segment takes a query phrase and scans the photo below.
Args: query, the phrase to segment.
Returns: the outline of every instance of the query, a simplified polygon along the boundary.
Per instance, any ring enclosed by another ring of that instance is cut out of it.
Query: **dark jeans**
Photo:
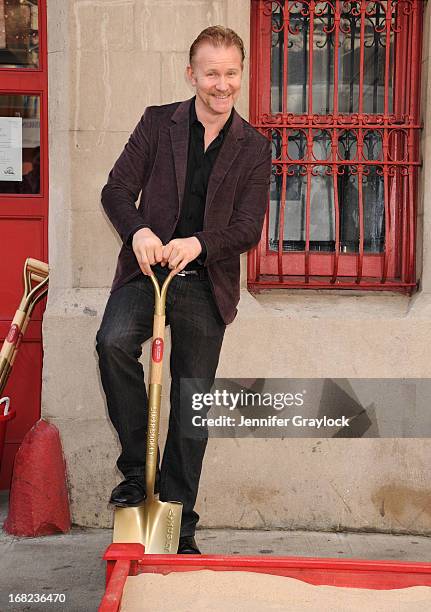
[[[195,504],[207,439],[196,439],[185,437],[180,433],[180,378],[206,378],[210,387],[214,379],[225,330],[225,326],[217,310],[208,280],[200,280],[194,276],[181,277],[176,275],[171,283],[167,293],[166,320],[171,329],[171,354],[170,358],[171,380],[169,428],[160,473],[160,501],[179,501],[183,503],[181,535],[193,535],[200,516],[193,510]],[[109,416],[118,434],[122,449],[117,465],[125,477],[145,474],[146,438],[148,411],[143,369],[138,360],[142,351],[142,343],[151,338],[154,309],[154,291],[151,279],[141,274],[110,294],[97,339],[97,348],[102,383],[107,400]],[[164,280],[169,270],[155,267],[154,271],[160,282]]]

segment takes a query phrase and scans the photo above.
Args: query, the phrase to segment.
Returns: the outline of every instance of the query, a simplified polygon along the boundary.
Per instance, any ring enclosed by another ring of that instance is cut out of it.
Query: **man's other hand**
[[[168,265],[170,269],[174,269],[176,274],[184,269],[187,264],[197,258],[203,250],[200,241],[195,237],[191,237],[189,238],[177,238],[172,240],[167,244],[163,248],[161,264],[163,266]]]
[[[132,248],[141,269],[145,275],[151,275],[152,273],[151,266],[162,261],[162,257],[163,245],[160,239],[148,228],[141,228],[133,235]]]

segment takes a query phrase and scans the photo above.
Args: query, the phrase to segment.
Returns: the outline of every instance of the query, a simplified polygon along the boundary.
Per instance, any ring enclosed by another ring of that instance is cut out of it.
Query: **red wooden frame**
[[[257,556],[191,555],[145,555],[145,548],[140,544],[111,544],[105,552],[103,559],[107,561],[106,576],[106,589],[98,612],[117,612],[120,608],[123,591],[128,576],[134,576],[146,572],[165,574],[175,572],[203,570],[226,571],[250,571],[294,578],[315,585],[325,585],[356,588],[377,589],[397,589],[415,586],[431,586],[431,564],[420,562],[408,562],[376,560],[296,557]]]
[[[35,222],[34,226],[26,225],[26,231],[30,231],[30,227],[39,227],[41,238],[39,252],[28,252],[29,256],[48,262],[48,198],[49,194],[48,123],[47,12],[46,0],[38,0],[39,64],[37,68],[0,68],[0,94],[33,95],[40,97],[40,194],[0,194],[0,223],[15,222],[17,227],[15,240],[25,241],[25,234],[20,238],[19,222]],[[17,359],[15,373],[9,380],[6,391],[17,410],[17,417],[8,430],[4,460],[2,466],[0,481],[0,490],[9,486],[14,456],[25,433],[40,416],[41,371],[42,355],[42,318],[47,299],[43,299],[35,308]],[[1,293],[3,315],[0,315],[0,343],[5,338],[10,326],[10,318],[6,317],[5,312],[13,314],[18,306],[22,291],[21,286],[22,271],[24,263],[24,259],[19,264],[19,269],[8,270],[8,280],[2,279],[3,285]],[[23,383],[16,374],[21,371],[26,378],[26,389],[31,384],[31,398],[26,396],[26,402],[21,401]],[[0,242],[0,251],[3,261],[7,262],[7,253]],[[7,285],[8,281],[13,282],[13,295]],[[19,407],[14,400],[18,395],[21,399]],[[28,353],[29,343],[33,345]],[[18,287],[20,293],[14,294]],[[19,245],[22,250],[23,243]]]
[[[307,0],[252,0],[250,83],[250,122],[271,140],[274,129],[281,136],[282,154],[278,159],[273,159],[273,171],[282,176],[278,252],[269,250],[269,206],[266,215],[261,241],[248,255],[248,285],[250,289],[290,287],[295,288],[339,288],[412,291],[416,286],[415,259],[415,241],[417,182],[419,159],[420,112],[419,108],[423,5],[420,0],[378,1],[385,12],[386,38],[393,29],[396,40],[394,46],[394,86],[393,113],[389,107],[389,45],[386,44],[384,112],[379,114],[366,114],[363,107],[364,75],[364,35],[366,14],[373,11],[376,1],[366,0],[327,1]],[[338,111],[338,53],[334,54],[334,89],[332,114],[323,115],[314,113],[311,91],[313,80],[313,54],[308,48],[308,108],[306,114],[295,114],[288,109],[288,41],[291,13],[294,5],[300,6],[309,20],[310,39],[313,39],[315,14],[325,6],[330,7],[334,18],[334,47],[338,48],[342,7],[356,10],[360,23],[359,84],[359,112],[350,115]],[[338,138],[344,130],[354,131],[357,138],[357,154],[348,163],[358,177],[359,244],[357,253],[340,253],[340,213],[338,199],[337,176],[347,164],[338,154]],[[335,227],[335,250],[330,252],[313,252],[310,248],[310,198],[312,177],[317,166],[323,166],[332,178]],[[383,174],[384,196],[385,243],[383,253],[364,253],[364,211],[362,178],[373,165]],[[307,183],[305,218],[305,247],[303,251],[283,252],[283,240],[287,177],[293,166],[300,166]],[[282,112],[271,114],[270,86],[271,72],[271,12],[277,8],[281,11],[284,42],[283,49]],[[288,132],[302,130],[307,142],[305,157],[300,160],[290,159],[287,154]],[[317,160],[313,155],[313,135],[316,130],[326,130],[331,136],[331,153],[327,160]],[[375,161],[366,160],[363,149],[364,138],[369,130],[379,132],[382,143],[382,159]],[[398,17],[396,23],[391,22],[394,14]]]

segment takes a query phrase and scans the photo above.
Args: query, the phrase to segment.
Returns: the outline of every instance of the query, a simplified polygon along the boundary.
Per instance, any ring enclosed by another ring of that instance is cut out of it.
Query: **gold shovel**
[[[23,277],[24,283],[24,293],[18,308],[15,313],[10,329],[0,351],[0,396],[5,387],[11,371],[22,339],[24,335],[32,313],[36,304],[41,298],[45,296],[48,290],[49,270],[48,265],[44,262],[31,258],[27,258],[24,265]]]
[[[154,273],[150,277],[154,285],[155,295],[155,308],[150,362],[148,404],[148,417],[146,463],[145,475],[147,496],[142,505],[131,507],[115,508],[113,543],[142,543],[145,547],[145,554],[176,554],[178,548],[181,524],[182,508],[182,502],[162,502],[155,499],[154,490],[156,473],[161,399],[165,322],[165,306],[167,289],[174,275],[170,272],[161,289]]]

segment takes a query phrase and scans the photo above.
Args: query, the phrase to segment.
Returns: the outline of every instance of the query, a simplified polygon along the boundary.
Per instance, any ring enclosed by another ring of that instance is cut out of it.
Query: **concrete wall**
[[[146,105],[184,99],[193,94],[183,78],[189,44],[201,29],[217,22],[237,29],[249,49],[249,0],[69,0],[48,0],[50,91],[50,224],[49,228],[51,279],[48,304],[44,319],[43,417],[59,426],[67,461],[73,518],[80,525],[111,526],[113,516],[105,501],[120,475],[114,467],[118,451],[115,433],[108,421],[103,393],[100,385],[94,344],[114,270],[120,242],[100,207],[100,191],[113,164]],[[428,440],[389,439],[311,440],[211,439],[204,464],[198,507],[202,525],[253,528],[284,528],[372,530],[431,534],[431,487],[430,483],[431,445]],[[243,289],[239,315],[227,331],[218,374],[225,377],[431,377],[431,296],[431,251],[424,240],[420,293],[413,297],[385,294],[276,291],[253,296]],[[421,180],[420,237],[429,235],[431,206],[429,113],[427,109],[423,145],[424,166]],[[423,101],[428,100],[428,50],[424,55]],[[168,379],[165,375],[162,438],[166,429]],[[246,79],[239,112],[247,117],[248,84]],[[429,9],[427,5],[426,41],[429,37]],[[148,363],[148,350],[144,351],[143,364]]]

